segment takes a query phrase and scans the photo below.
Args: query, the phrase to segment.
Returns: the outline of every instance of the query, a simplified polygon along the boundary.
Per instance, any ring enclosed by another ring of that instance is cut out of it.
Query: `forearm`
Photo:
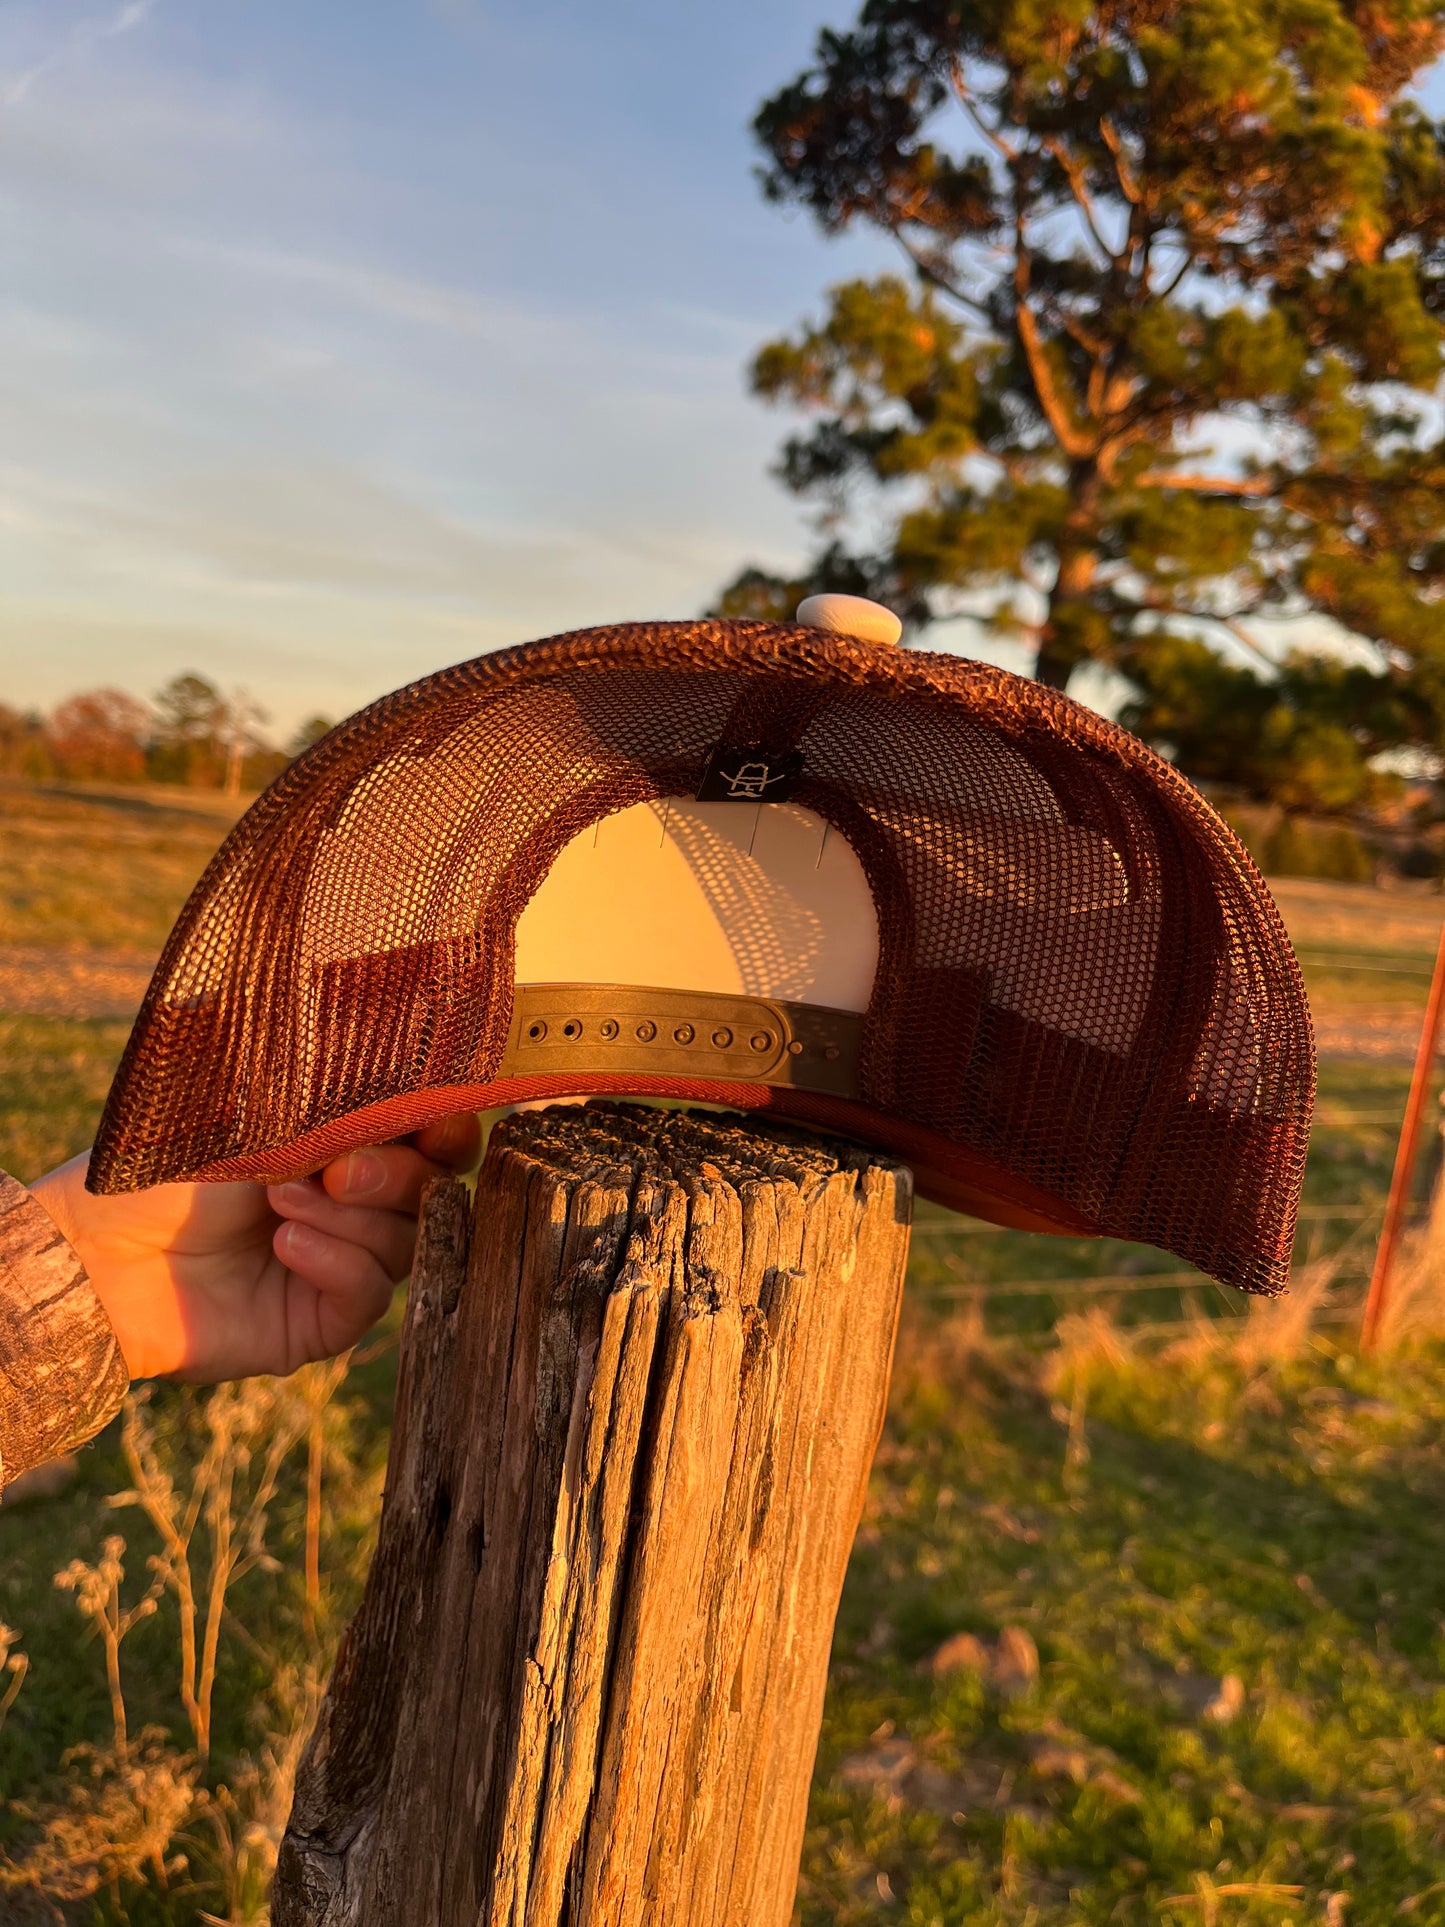
[[[0,1172],[0,1487],[31,1467],[75,1448],[98,1432],[119,1408],[129,1380],[120,1346],[78,1256],[39,1201],[14,1180]]]

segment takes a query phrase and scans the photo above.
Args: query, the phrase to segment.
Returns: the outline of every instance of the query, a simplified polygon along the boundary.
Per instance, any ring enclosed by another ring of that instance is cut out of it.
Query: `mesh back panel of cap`
[[[165,948],[110,1097],[91,1167],[94,1188],[115,1191],[180,1177],[254,1174],[272,1154],[373,1104],[428,1090],[483,1087],[496,1073],[510,1020],[514,923],[560,848],[601,816],[656,797],[692,795],[718,742],[803,756],[793,799],[825,819],[856,848],[879,908],[881,960],[863,1043],[863,1106],[932,1134],[940,1168],[969,1154],[1017,1175],[1105,1233],[1157,1245],[1246,1290],[1279,1290],[1287,1271],[1313,1098],[1313,1048],[1303,984],[1277,912],[1252,862],[1217,814],[1180,775],[1129,734],[1053,691],[985,665],[758,622],[622,625],[526,645],[441,672],[361,711],[293,765],[241,820],[204,874]]]

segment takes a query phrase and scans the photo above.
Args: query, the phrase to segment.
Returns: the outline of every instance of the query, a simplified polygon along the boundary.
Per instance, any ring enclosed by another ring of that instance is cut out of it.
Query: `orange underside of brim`
[[[933,1202],[1009,1228],[1073,1236],[1101,1236],[1099,1227],[1082,1213],[979,1153],[952,1144],[922,1127],[853,1101],[810,1092],[751,1083],[727,1083],[617,1075],[598,1096],[669,1098],[768,1113],[888,1151],[912,1167],[918,1193]],[[308,1175],[349,1151],[406,1135],[450,1115],[578,1095],[575,1078],[530,1076],[417,1091],[379,1101],[310,1131],[281,1148],[220,1160],[189,1175],[195,1180],[279,1182]]]

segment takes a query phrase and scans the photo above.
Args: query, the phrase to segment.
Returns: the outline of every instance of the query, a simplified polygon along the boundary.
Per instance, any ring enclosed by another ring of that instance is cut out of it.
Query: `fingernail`
[[[287,1221],[278,1229],[274,1242],[274,1247],[283,1259],[303,1259],[308,1251],[313,1251],[326,1243],[324,1236],[309,1225],[293,1221]]]
[[[347,1197],[364,1197],[374,1194],[384,1186],[387,1178],[387,1168],[384,1160],[373,1152],[359,1151],[348,1156],[342,1189]]]
[[[273,1202],[280,1208],[301,1208],[313,1200],[315,1195],[315,1186],[309,1179],[300,1179],[287,1182],[274,1188],[272,1194]]]
[[[443,1161],[462,1154],[471,1155],[476,1136],[476,1122],[471,1114],[458,1114],[444,1121],[439,1151]]]

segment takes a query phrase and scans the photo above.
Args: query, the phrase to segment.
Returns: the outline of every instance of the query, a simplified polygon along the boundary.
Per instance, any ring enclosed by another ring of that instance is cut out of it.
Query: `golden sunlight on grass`
[[[1445,1917],[1445,1655],[1439,1574],[1445,1567],[1445,1254],[1414,1233],[1381,1351],[1362,1359],[1352,1336],[1389,1172],[1440,898],[1313,883],[1281,889],[1325,1022],[1350,1049],[1327,1057],[1291,1296],[1251,1305],[1155,1253],[1116,1243],[1009,1234],[926,1206],[919,1214],[892,1403],[839,1619],[799,1900],[802,1927],[900,1921],[915,1927],[1197,1927],[1203,1922],[1383,1924]],[[350,1368],[205,1393],[159,1386],[80,1459],[73,1481],[48,1499],[0,1508],[0,1918],[121,1923],[260,1922],[299,1747],[371,1553],[394,1369],[393,1324]],[[87,1141],[126,1028],[122,977],[50,977],[24,959],[128,958],[140,980],[226,817],[11,786],[0,798],[0,1163],[27,1177]]]

